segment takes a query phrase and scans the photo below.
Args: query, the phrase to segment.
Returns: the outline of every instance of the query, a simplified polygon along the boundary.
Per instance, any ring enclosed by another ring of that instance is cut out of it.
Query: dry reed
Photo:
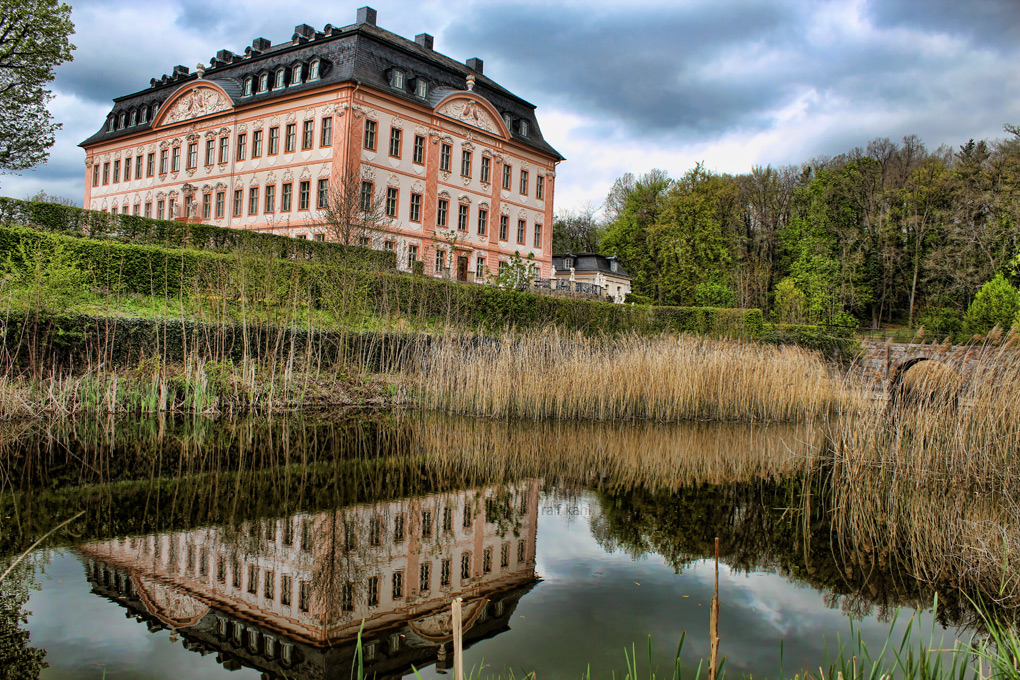
[[[650,338],[636,335],[594,338],[552,331],[506,334],[493,343],[450,336],[434,343],[417,365],[404,371],[404,378],[421,407],[495,417],[613,420],[648,419],[665,423],[686,420],[761,421],[809,421],[826,416],[839,403],[842,384],[817,354],[797,347],[775,347],[740,341],[664,335]]]

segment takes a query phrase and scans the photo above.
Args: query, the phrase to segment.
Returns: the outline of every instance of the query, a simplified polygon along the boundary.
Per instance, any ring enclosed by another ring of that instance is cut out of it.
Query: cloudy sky
[[[536,105],[544,136],[568,159],[558,170],[557,209],[577,208],[589,201],[600,205],[614,179],[625,172],[641,173],[658,166],[677,176],[700,160],[716,172],[745,172],[754,165],[799,163],[818,155],[833,155],[876,138],[918,134],[931,147],[1001,137],[1003,123],[1020,123],[1020,3],[1015,0],[647,0],[640,5],[600,0],[504,3],[445,0],[372,0],[380,26],[410,38],[423,31],[436,35],[436,49],[461,61],[477,56],[485,61],[485,74]],[[138,91],[178,63],[193,67],[224,48],[239,52],[258,35],[277,43],[289,39],[296,23],[350,25],[361,2],[282,3],[277,0],[159,0],[79,0],[73,4],[75,60],[58,69],[51,111],[64,125],[47,165],[25,175],[0,177],[0,194],[22,197],[40,190],[82,200],[85,156],[77,144],[100,128],[115,96]]]

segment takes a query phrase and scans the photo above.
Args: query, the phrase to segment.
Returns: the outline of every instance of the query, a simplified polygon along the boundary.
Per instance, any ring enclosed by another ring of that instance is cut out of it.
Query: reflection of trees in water
[[[593,535],[607,551],[623,551],[634,557],[654,553],[678,572],[713,555],[715,536],[720,537],[723,558],[736,572],[771,571],[823,590],[826,605],[856,616],[876,615],[880,620],[889,621],[899,606],[930,608],[937,591],[939,600],[939,620],[946,625],[973,625],[980,623],[967,597],[980,596],[1000,606],[1016,606],[1017,601],[997,598],[1007,559],[1002,554],[985,565],[975,562],[969,571],[964,569],[967,551],[964,546],[974,535],[964,517],[987,506],[987,499],[970,499],[974,494],[950,494],[945,490],[897,497],[899,515],[871,501],[871,534],[834,518],[845,514],[845,494],[864,495],[865,489],[840,489],[830,469],[820,469],[809,475],[790,476],[776,481],[759,480],[725,485],[704,485],[671,491],[637,489],[602,491],[599,495],[603,517],[593,524]],[[923,530],[922,522],[940,532],[952,524],[960,539],[944,556],[925,555],[913,532]],[[918,559],[930,564],[944,563],[941,568],[916,569]],[[944,511],[955,504],[960,510],[954,514]],[[985,573],[974,570],[976,566],[987,567]],[[945,567],[956,564],[959,572]]]
[[[28,612],[25,608],[31,590],[39,589],[34,573],[49,559],[45,552],[40,551],[25,559],[10,572],[0,584],[0,677],[4,680],[29,680],[38,678],[41,670],[48,665],[44,660],[46,651],[30,646],[29,632],[20,627],[27,622]],[[11,562],[0,560],[0,574],[5,570]]]

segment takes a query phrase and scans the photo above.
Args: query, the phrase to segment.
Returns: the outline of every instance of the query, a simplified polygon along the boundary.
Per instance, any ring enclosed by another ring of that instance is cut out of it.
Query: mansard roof
[[[631,279],[631,275],[625,271],[622,264],[616,256],[606,256],[590,253],[566,254],[553,254],[552,259],[553,266],[557,274],[569,273],[570,267],[566,266],[565,258],[573,258],[573,267],[576,273],[602,272],[617,277]],[[615,260],[617,264],[616,271],[612,271],[612,264]]]
[[[322,32],[305,25],[297,26],[291,41],[275,45],[260,37],[240,55],[221,49],[201,75],[181,66],[174,67],[171,75],[152,80],[150,88],[114,99],[114,106],[102,128],[79,145],[85,147],[150,129],[153,123],[153,106],[163,104],[179,89],[195,83],[200,77],[222,88],[230,97],[235,108],[261,103],[278,97],[331,85],[353,82],[426,107],[434,108],[437,102],[432,94],[437,90],[468,90],[468,76],[474,76],[473,92],[489,101],[505,120],[510,118],[512,139],[558,159],[564,159],[543,137],[536,117],[534,105],[507,90],[483,74],[481,60],[468,60],[477,70],[431,49],[432,37],[423,34],[421,43],[404,38],[375,25],[373,12],[369,20],[339,28],[327,25]],[[305,82],[279,89],[272,88],[274,73],[281,68],[291,69],[299,63],[305,65]],[[393,69],[402,70],[406,79],[404,89],[391,87],[390,78]],[[308,66],[317,58],[321,66],[318,80],[307,81]],[[270,86],[266,92],[257,93],[257,79],[262,72],[269,74]],[[415,85],[418,79],[426,81],[429,96],[423,99],[416,96]],[[120,113],[125,113],[129,123],[132,110],[136,112],[136,125],[119,126]],[[255,78],[252,95],[243,96],[244,81],[249,77]],[[149,113],[146,122],[141,123],[143,106]],[[527,126],[527,133],[522,135],[522,120]],[[111,119],[115,121],[112,131],[108,126]]]

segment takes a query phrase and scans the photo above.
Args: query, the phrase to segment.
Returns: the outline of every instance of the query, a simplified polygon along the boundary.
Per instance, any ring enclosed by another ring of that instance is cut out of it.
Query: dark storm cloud
[[[710,71],[711,60],[745,42],[781,42],[791,38],[796,16],[780,5],[719,5],[701,8],[633,9],[594,13],[575,8],[553,12],[538,8],[480,8],[444,31],[462,49],[473,50],[513,72],[521,93],[541,92],[544,100],[549,95],[629,120],[633,126],[657,130],[676,128],[705,131],[740,122],[748,122],[784,98],[782,88],[745,78],[716,79]]]
[[[737,129],[762,130],[771,126],[775,112],[805,92],[816,92],[820,102],[836,99],[891,109],[936,107],[955,97],[961,106],[997,108],[1002,88],[983,73],[960,73],[960,55],[924,49],[916,42],[926,37],[914,21],[910,8],[929,4],[903,2],[901,10],[889,9],[878,17],[888,28],[903,21],[914,33],[912,37],[886,40],[870,29],[857,34],[852,27],[812,22],[827,9],[822,3],[734,5],[725,3],[691,8],[653,8],[606,11],[480,8],[453,25],[446,33],[462,48],[494,61],[524,96],[615,120],[633,135],[671,134],[684,141]],[[984,34],[1016,12],[1008,3],[981,2],[971,22],[968,3],[934,2],[927,21],[935,32],[936,25],[963,26],[956,35]],[[997,30],[1000,37],[1018,29],[1012,20],[1009,27]]]
[[[870,0],[867,7],[867,14],[876,26],[908,27],[965,37],[978,46],[1002,48],[1012,52],[1020,38],[1020,4],[1015,0],[926,0],[922,3],[915,0]]]

